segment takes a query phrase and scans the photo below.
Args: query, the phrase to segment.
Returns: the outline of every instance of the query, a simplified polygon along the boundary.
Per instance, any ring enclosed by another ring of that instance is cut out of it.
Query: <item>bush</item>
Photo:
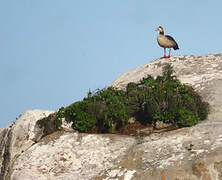
[[[163,68],[163,76],[158,76],[155,80],[150,74],[147,78],[143,78],[138,85],[143,92],[142,93],[144,98],[142,100],[143,108],[140,109],[139,118],[142,123],[154,123],[159,120],[165,123],[171,123],[175,126],[179,127],[190,126],[195,125],[198,121],[206,118],[209,111],[209,107],[208,103],[202,101],[201,97],[196,93],[192,87],[182,84],[173,74],[174,72],[172,66],[167,63]],[[141,97],[141,92],[137,91],[134,95],[135,96]]]
[[[88,96],[81,101],[76,102],[65,108],[61,108],[57,113],[56,120],[58,123],[63,117],[68,123],[72,123],[73,128],[81,132],[89,132],[96,129],[97,132],[111,132],[119,129],[125,125],[130,117],[135,117],[138,122],[145,124],[154,124],[158,121],[162,121],[165,123],[170,123],[177,127],[192,126],[196,124],[200,120],[206,119],[209,109],[209,104],[202,101],[201,97],[196,93],[192,87],[183,84],[173,75],[174,71],[171,65],[167,64],[163,67],[162,76],[158,76],[156,79],[149,75],[137,83],[129,83],[126,88],[126,91],[116,89],[111,87],[102,90],[98,90],[93,93],[89,91]]]
[[[126,108],[122,100],[121,99],[125,96],[125,92],[121,90],[116,90],[113,88],[108,88],[103,90],[99,90],[95,93],[89,92],[88,97],[83,99],[82,101],[76,102],[65,108],[61,108],[58,113],[58,119],[64,117],[67,122],[73,122],[72,127],[77,130],[81,132],[86,132],[91,130],[95,125],[98,129],[98,132],[108,132],[114,125],[117,129],[126,124],[128,116],[127,117]]]

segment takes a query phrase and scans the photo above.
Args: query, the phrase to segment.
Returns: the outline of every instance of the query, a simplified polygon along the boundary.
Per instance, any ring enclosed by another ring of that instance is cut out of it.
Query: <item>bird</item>
[[[173,48],[175,50],[179,49],[177,42],[174,39],[174,38],[168,35],[164,35],[164,31],[162,26],[160,26],[155,30],[158,31],[159,31],[159,35],[157,37],[157,41],[159,45],[160,46],[164,48],[164,56],[160,58],[162,59],[163,58],[170,58],[171,48]],[[167,57],[166,54],[166,48],[169,48],[169,54]]]

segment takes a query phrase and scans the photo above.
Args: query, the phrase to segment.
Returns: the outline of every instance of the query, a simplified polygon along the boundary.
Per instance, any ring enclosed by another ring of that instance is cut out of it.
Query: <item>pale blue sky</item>
[[[93,90],[106,87],[115,79],[124,72],[153,60],[163,55],[163,49],[159,47],[156,41],[157,32],[154,31],[157,26],[163,26],[166,34],[173,36],[179,44],[180,51],[172,51],[172,55],[201,55],[211,53],[222,53],[222,38],[221,34],[222,24],[222,1],[218,0],[186,0],[182,1],[174,0],[168,1],[158,0],[69,0],[0,0],[0,105],[0,127],[4,127],[15,120],[20,114],[29,109],[56,110],[62,106],[66,106],[85,97],[89,89]]]

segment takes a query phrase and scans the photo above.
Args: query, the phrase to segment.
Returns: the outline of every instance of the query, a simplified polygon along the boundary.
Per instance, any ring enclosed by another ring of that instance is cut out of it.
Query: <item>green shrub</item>
[[[91,130],[95,125],[98,129],[98,132],[108,132],[110,128],[114,127],[119,128],[126,124],[127,120],[127,115],[125,106],[122,100],[121,100],[125,94],[125,92],[121,90],[116,90],[113,88],[108,88],[103,90],[99,90],[94,94],[90,91],[87,98],[84,98],[82,101],[76,102],[65,108],[61,108],[58,113],[58,119],[64,118],[68,123],[72,122],[72,127],[77,130],[81,132],[86,132]]]
[[[170,123],[177,127],[192,126],[196,124],[200,120],[206,119],[209,109],[209,104],[202,101],[201,97],[196,93],[192,87],[183,84],[173,75],[174,71],[171,65],[167,64],[163,67],[163,73],[155,79],[149,75],[137,83],[129,83],[127,86],[125,91],[116,89],[111,87],[102,90],[98,90],[93,93],[89,91],[88,96],[81,101],[76,102],[65,108],[61,108],[58,112],[56,118],[57,124],[61,124],[61,119],[65,118],[66,122],[71,123],[73,128],[81,132],[89,132],[94,129],[98,132],[111,132],[119,129],[125,125],[130,117],[135,117],[138,122],[145,124],[149,123],[154,125],[158,121],[162,121],[165,123]]]
[[[182,84],[173,74],[174,72],[172,66],[167,63],[163,68],[163,75],[159,76],[155,79],[149,75],[141,80],[138,84],[139,89],[133,95],[135,99],[140,99],[140,106],[142,107],[139,111],[139,116],[137,119],[144,123],[154,123],[154,125],[156,121],[162,121],[165,123],[170,123],[178,127],[191,126],[196,124],[200,120],[206,119],[207,115],[209,111],[209,107],[208,103],[202,101],[201,97],[196,93],[192,87]]]

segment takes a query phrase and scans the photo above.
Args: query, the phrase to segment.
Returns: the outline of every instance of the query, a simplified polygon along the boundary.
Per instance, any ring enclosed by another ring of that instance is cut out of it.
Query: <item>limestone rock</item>
[[[131,124],[135,123],[136,119],[135,117],[130,117],[132,118],[129,118],[128,122]]]
[[[100,179],[109,180],[114,179],[137,180],[186,180],[222,180],[222,54],[211,54],[202,56],[176,56],[169,59],[158,59],[123,74],[112,83],[112,86],[122,89],[130,82],[136,82],[148,74],[156,76],[161,74],[163,65],[166,61],[174,66],[176,76],[184,83],[191,85],[203,96],[204,100],[209,102],[211,106],[211,110],[208,120],[203,121],[195,126],[190,128],[184,128],[168,132],[154,133],[148,136],[142,137],[123,136],[108,134],[86,134],[65,130],[55,132],[42,138],[42,129],[36,128],[36,121],[41,118],[48,115],[53,112],[47,111],[29,111],[24,114],[11,126],[0,130],[1,179],[26,180],[34,179],[38,180],[51,179],[56,180],[63,179],[68,180],[83,179]]]
[[[127,149],[135,143],[135,139],[131,137],[127,137],[107,135],[97,135],[83,134],[66,132],[60,135],[56,134],[52,134],[53,138],[49,141],[43,138],[43,140],[33,146],[19,157],[15,162],[13,168],[12,179],[16,180],[33,179],[42,179],[40,180],[49,179],[68,179],[72,180],[87,179],[92,179],[100,173],[115,167],[115,164],[119,162],[124,155]]]
[[[155,124],[155,128],[158,129],[162,129],[172,126],[172,124],[168,124],[161,121],[157,121]]]
[[[40,140],[43,134],[41,129],[37,126],[36,122],[40,119],[47,116],[53,112],[54,111],[46,111],[34,110],[30,111],[31,110],[27,111],[17,119],[18,120],[9,126],[9,127],[1,129],[0,134],[0,166],[1,168],[0,179],[10,179],[11,166],[16,158],[22,153],[26,151],[28,149],[35,143],[39,140]]]

